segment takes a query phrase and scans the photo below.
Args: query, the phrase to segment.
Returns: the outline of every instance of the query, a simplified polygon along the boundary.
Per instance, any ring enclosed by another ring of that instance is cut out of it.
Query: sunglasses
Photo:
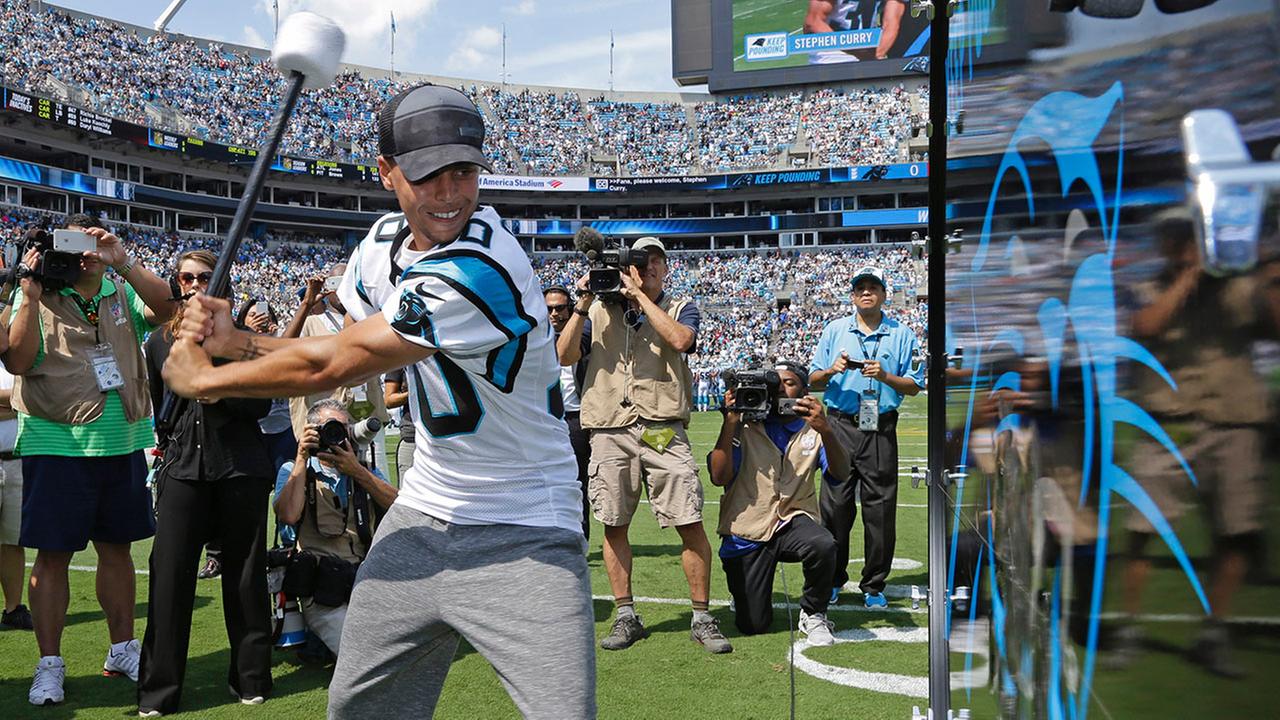
[[[181,272],[176,275],[180,282],[187,284],[193,284],[197,282],[207,285],[211,282],[213,275],[212,271],[207,271],[195,274],[188,272]]]
[[[546,305],[549,313],[558,312],[564,312],[569,310],[574,306],[567,304]]]

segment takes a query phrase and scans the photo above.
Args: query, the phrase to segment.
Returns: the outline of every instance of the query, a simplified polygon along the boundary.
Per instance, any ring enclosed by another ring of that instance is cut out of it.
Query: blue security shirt
[[[832,321],[824,329],[812,357],[810,373],[830,368],[842,352],[846,352],[851,360],[878,360],[887,373],[911,379],[923,389],[925,383],[923,365],[913,367],[912,361],[918,346],[916,336],[910,328],[894,319],[886,313],[875,332],[868,334],[858,326],[856,314]],[[857,414],[863,391],[871,389],[878,393],[880,414],[898,409],[904,397],[889,384],[863,376],[857,368],[852,368],[831,378],[824,396],[824,401],[827,406],[848,414]]]
[[[787,447],[794,436],[805,428],[807,422],[802,418],[796,418],[788,422],[783,422],[770,416],[764,423],[764,431],[780,451],[785,453]],[[735,535],[722,536],[722,544],[718,554],[723,559],[728,559],[745,556],[763,547],[764,543],[745,539]],[[824,447],[819,449],[819,464],[822,469],[824,483],[837,481],[828,473],[829,467]],[[735,443],[732,453],[733,471],[735,478],[740,470],[742,455],[741,448]],[[710,470],[710,454],[708,454],[708,470]]]

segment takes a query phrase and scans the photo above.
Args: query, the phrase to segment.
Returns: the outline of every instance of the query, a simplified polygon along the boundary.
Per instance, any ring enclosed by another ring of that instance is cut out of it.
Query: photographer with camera
[[[801,562],[804,578],[799,627],[811,645],[832,645],[835,641],[826,615],[835,569],[835,540],[820,524],[814,472],[821,469],[825,484],[849,475],[849,457],[828,421],[821,403],[808,395],[807,371],[795,362],[779,361],[774,370],[727,374],[726,406],[720,435],[707,460],[711,483],[727,489],[721,501],[718,531],[722,538],[719,554],[735,604],[735,625],[745,636],[767,632],[773,617],[773,582],[778,562]]]
[[[888,606],[883,592],[895,549],[898,476],[897,410],[905,396],[917,395],[924,387],[924,367],[912,365],[918,342],[912,330],[882,311],[887,292],[883,271],[866,265],[855,272],[852,282],[855,314],[831,321],[824,329],[812,357],[809,380],[813,389],[825,389],[824,400],[841,442],[850,455],[851,469],[848,482],[824,483],[820,501],[822,524],[834,536],[837,546],[836,573],[830,601],[835,602],[840,590],[848,580],[849,538],[860,500],[863,512],[865,561],[860,584],[867,609],[883,609]]]
[[[65,666],[59,653],[69,600],[68,571],[72,556],[93,541],[98,555],[97,596],[105,614],[111,643],[102,670],[136,680],[140,647],[134,636],[135,578],[130,543],[152,536],[155,528],[143,450],[153,444],[150,402],[141,347],[144,334],[170,319],[174,311],[169,283],[136,262],[119,238],[82,213],[68,218],[68,234],[28,233],[19,295],[10,317],[9,348],[2,361],[14,376],[13,406],[19,413],[20,427],[16,450],[23,463],[24,498],[20,545],[38,550],[30,579],[29,598],[40,657],[28,698],[35,705],[58,703],[64,699]],[[124,282],[105,276],[109,265]]]
[[[177,713],[181,699],[190,638],[200,552],[207,542],[218,549],[224,619],[231,652],[228,680],[231,691],[246,704],[260,704],[271,690],[271,625],[265,573],[266,555],[267,497],[273,475],[266,442],[258,422],[270,412],[271,400],[227,398],[211,404],[180,399],[171,422],[157,425],[157,447],[164,453],[155,471],[156,499],[156,534],[151,553],[147,626],[142,645],[138,689],[139,713],[144,716]],[[161,406],[166,390],[160,371],[171,350],[184,311],[181,305],[171,322],[148,338],[145,348],[152,405]],[[181,298],[206,289],[217,259],[207,250],[193,250],[180,255],[174,279]]]
[[[276,517],[285,525],[284,540],[294,542],[294,551],[285,575],[284,592],[298,601],[307,625],[336,655],[339,651],[340,640],[356,570],[368,552],[374,529],[374,516],[386,513],[399,493],[380,472],[370,469],[359,460],[357,442],[351,430],[352,418],[341,401],[329,398],[315,402],[309,409],[295,460],[282,466],[277,477],[274,505]]]
[[[577,283],[579,299],[556,344],[561,366],[570,367],[586,356],[587,368],[581,392],[581,427],[590,431],[589,492],[594,515],[605,527],[603,553],[617,612],[610,634],[599,643],[604,649],[623,650],[649,634],[634,611],[631,586],[632,552],[627,533],[644,485],[660,527],[675,527],[683,540],[682,564],[690,590],[693,613],[690,637],[715,654],[733,651],[708,610],[711,550],[702,522],[703,493],[685,430],[692,406],[692,375],[685,356],[695,350],[700,313],[692,301],[675,299],[663,291],[668,269],[665,247],[656,237],[639,238],[629,251],[621,251],[614,267],[600,267],[597,258],[609,256],[598,233],[591,232],[579,237],[580,248],[585,235],[594,268]]]
[[[321,399],[330,398],[336,399],[357,419],[376,416],[384,425],[390,418],[385,407],[384,392],[380,378],[376,376],[363,381],[331,391],[315,393],[307,396],[291,398],[289,402],[293,429],[296,437],[300,439],[306,424],[306,418],[312,405]],[[336,264],[318,291],[320,312],[312,315],[303,315],[307,302],[305,298],[294,321],[284,336],[305,338],[337,335],[345,325],[346,310],[336,291],[348,266],[345,262]],[[297,322],[298,317],[303,317],[299,335],[290,335]],[[313,284],[309,283],[307,292],[315,292]]]

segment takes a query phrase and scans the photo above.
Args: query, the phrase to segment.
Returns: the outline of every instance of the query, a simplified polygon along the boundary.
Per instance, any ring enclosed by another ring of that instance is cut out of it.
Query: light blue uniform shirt
[[[859,328],[856,314],[832,321],[824,329],[812,357],[810,373],[830,368],[842,352],[846,352],[851,360],[877,359],[887,373],[911,379],[923,389],[925,382],[923,364],[913,368],[912,360],[919,344],[913,330],[884,313],[878,329],[869,335]],[[881,414],[896,410],[904,397],[887,383],[867,378],[857,369],[852,367],[845,372],[831,378],[824,396],[824,401],[827,406],[848,414],[858,414],[863,391],[870,389],[877,392]]]

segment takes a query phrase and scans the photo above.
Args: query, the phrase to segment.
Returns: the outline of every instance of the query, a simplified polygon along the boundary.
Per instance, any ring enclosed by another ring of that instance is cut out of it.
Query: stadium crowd
[[[584,101],[577,91],[501,87],[459,80],[455,83],[478,105],[486,124],[485,154],[498,173],[549,175],[597,174],[658,175],[773,168],[787,161],[787,149],[807,136],[814,164],[879,164],[904,160],[901,141],[920,120],[907,98],[923,89],[909,90],[903,85],[846,92],[766,93],[698,101],[657,100],[640,94],[633,101],[618,95]],[[234,49],[219,43],[131,29],[103,18],[76,16],[50,6],[34,12],[26,1],[4,0],[0,15],[0,73],[12,88],[53,94],[111,117],[228,144],[260,147],[282,87],[278,73],[264,53]],[[420,80],[367,76],[349,69],[326,87],[304,92],[282,144],[282,152],[295,156],[367,163],[377,154],[375,112],[389,97]],[[40,53],[24,52],[27,47],[41,47]]]

